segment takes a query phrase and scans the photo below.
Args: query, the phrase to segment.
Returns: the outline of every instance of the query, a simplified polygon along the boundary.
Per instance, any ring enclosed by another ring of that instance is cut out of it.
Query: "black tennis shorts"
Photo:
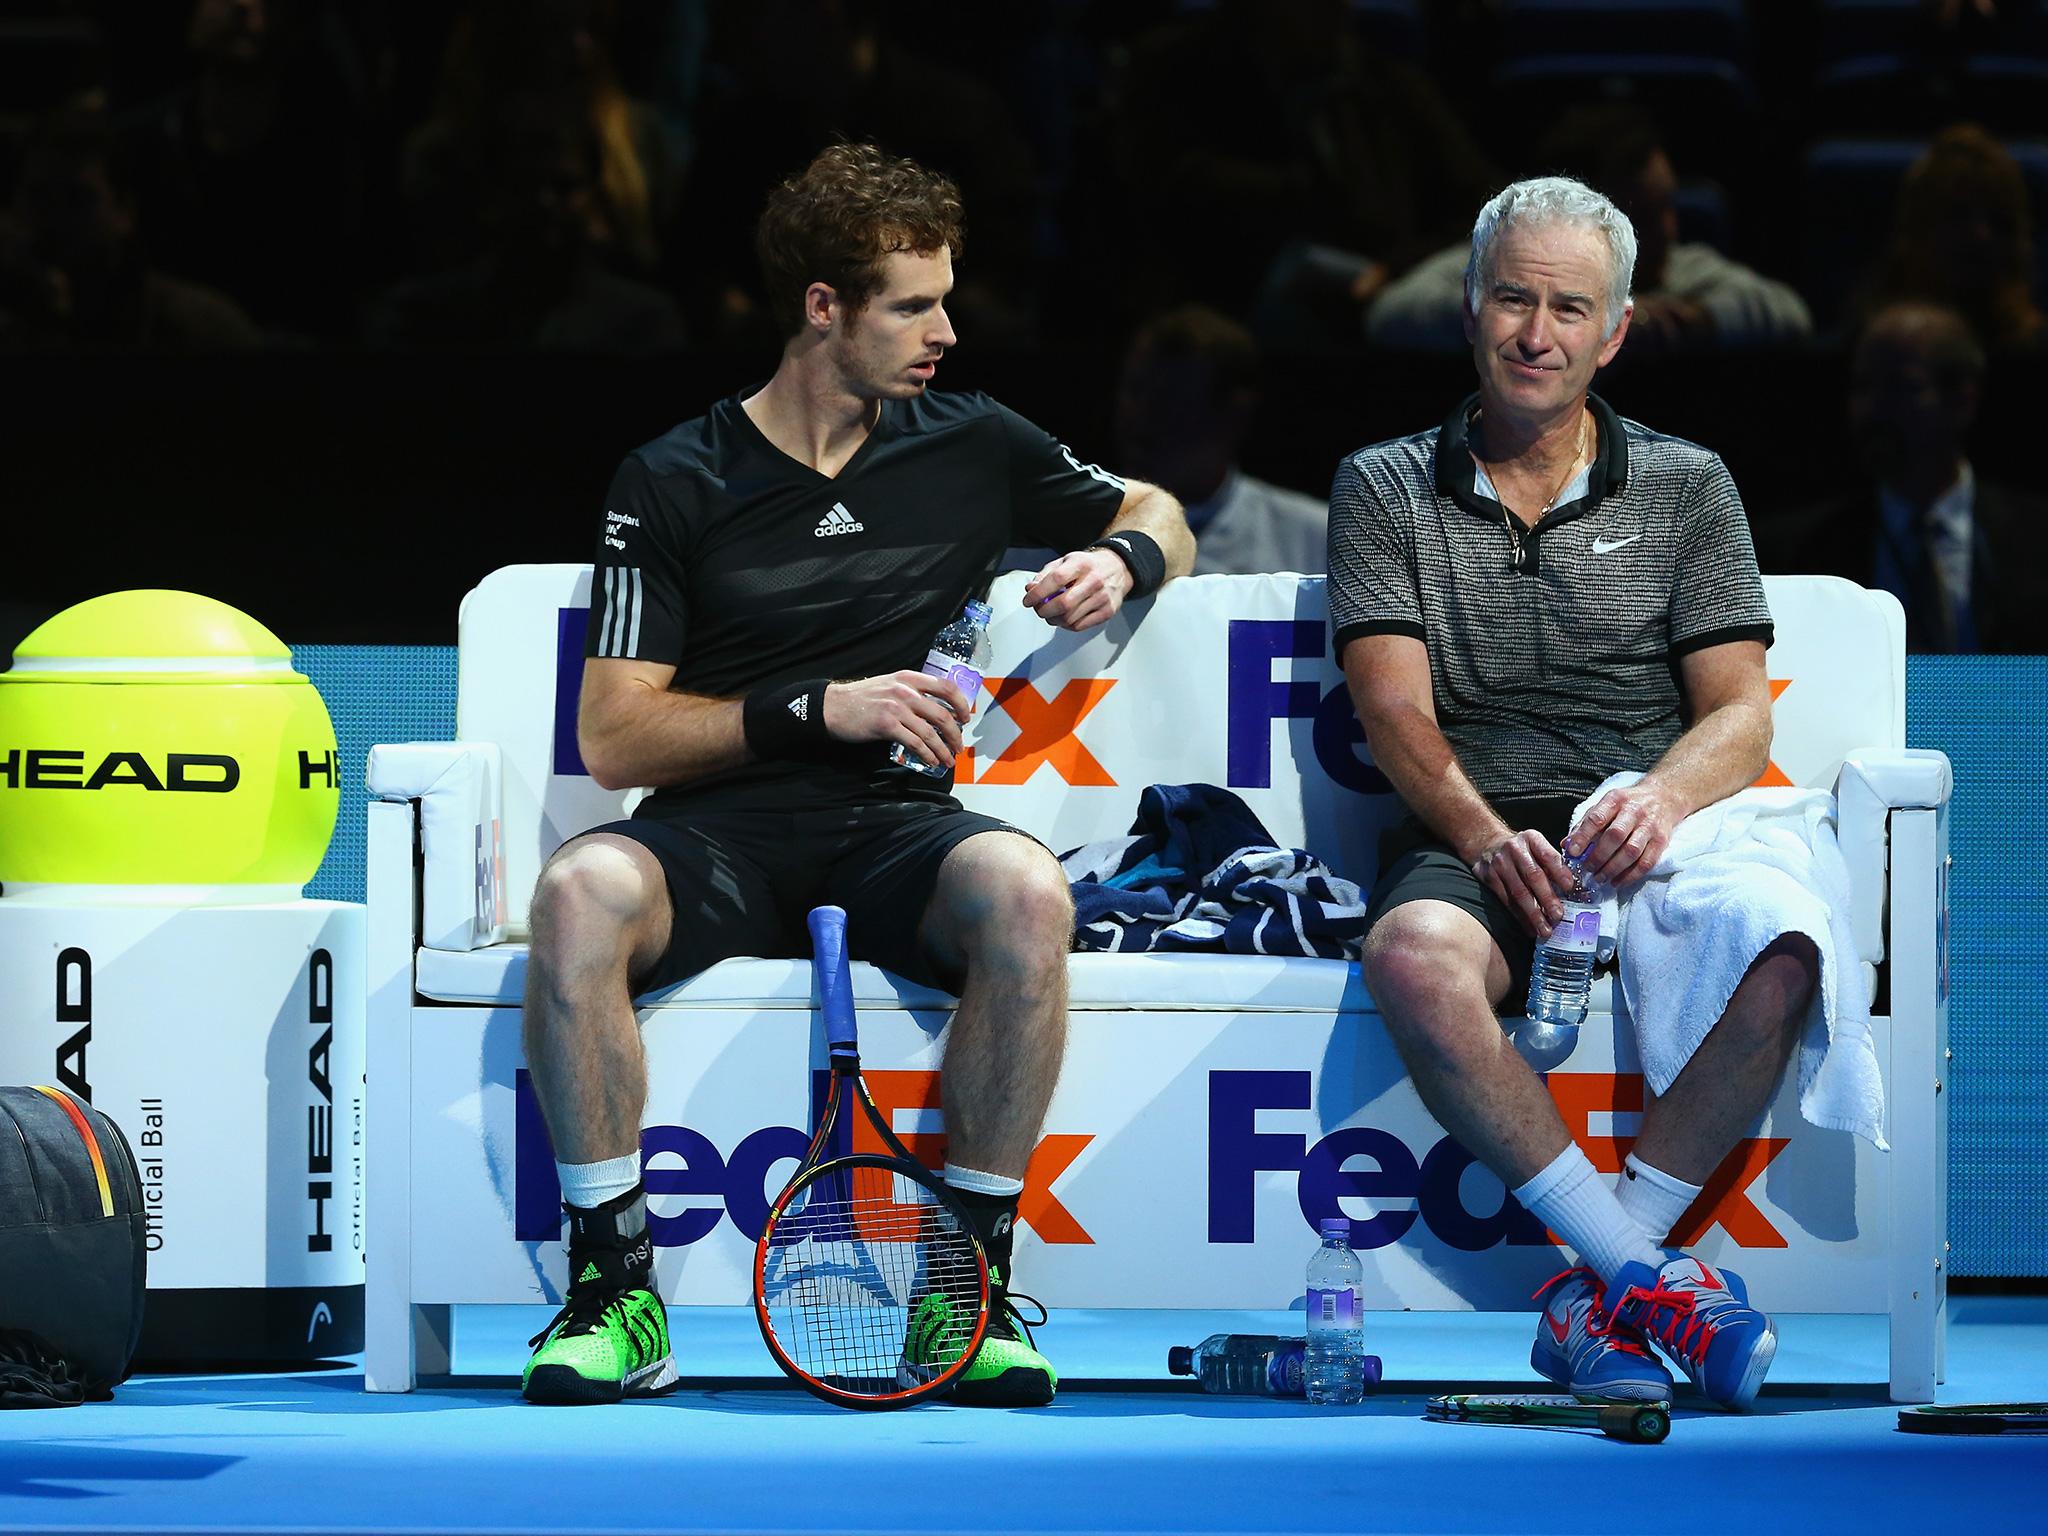
[[[635,994],[672,985],[724,959],[741,956],[808,958],[813,950],[805,918],[812,907],[831,903],[847,910],[849,953],[913,981],[957,991],[961,977],[942,974],[918,942],[918,930],[946,855],[961,842],[983,832],[1025,833],[1005,822],[952,805],[927,801],[870,803],[810,812],[731,810],[633,818],[589,829],[632,839],[648,849],[663,867],[673,908],[669,948],[651,970],[630,980]]]
[[[1411,813],[1383,832],[1379,841],[1379,874],[1368,901],[1367,931],[1396,906],[1415,900],[1442,900],[1470,913],[1486,927],[1508,964],[1511,985],[1498,1007],[1513,1016],[1521,1013],[1527,995],[1535,942],[1521,921],[1460,857]],[[1496,801],[1495,809],[1513,830],[1536,829],[1555,846],[1566,836],[1577,797]]]

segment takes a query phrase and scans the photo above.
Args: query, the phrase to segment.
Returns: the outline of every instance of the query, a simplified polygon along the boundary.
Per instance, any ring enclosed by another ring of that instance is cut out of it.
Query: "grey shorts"
[[[849,953],[914,981],[957,991],[961,977],[946,974],[918,941],[918,930],[945,858],[960,842],[985,831],[1030,835],[999,820],[947,802],[876,802],[809,812],[730,810],[642,816],[589,829],[632,839],[649,850],[664,870],[672,906],[670,944],[653,967],[630,981],[636,993],[672,985],[732,956],[809,957],[812,949],[805,916],[815,905],[834,904],[847,910]]]
[[[1472,914],[1488,931],[1506,959],[1510,974],[1509,989],[1499,1006],[1510,1014],[1519,1014],[1526,998],[1535,941],[1521,921],[1454,851],[1411,813],[1381,834],[1379,845],[1379,874],[1368,901],[1367,931],[1396,906],[1415,900],[1444,901]],[[1579,801],[1574,797],[1495,802],[1495,809],[1514,830],[1536,829],[1555,845],[1569,832],[1571,814]]]

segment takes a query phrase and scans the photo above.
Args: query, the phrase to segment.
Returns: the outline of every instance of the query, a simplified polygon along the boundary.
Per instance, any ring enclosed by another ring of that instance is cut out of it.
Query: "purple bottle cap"
[[[1322,1218],[1319,1224],[1320,1235],[1325,1239],[1338,1238],[1348,1243],[1351,1233],[1351,1222],[1347,1217]]]

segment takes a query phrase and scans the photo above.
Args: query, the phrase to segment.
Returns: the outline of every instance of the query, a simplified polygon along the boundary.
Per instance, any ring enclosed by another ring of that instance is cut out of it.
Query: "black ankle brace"
[[[571,1295],[598,1290],[607,1292],[652,1287],[652,1248],[648,1233],[644,1186],[636,1185],[632,1190],[592,1210],[564,1204],[569,1221],[568,1253]]]
[[[948,1185],[948,1189],[966,1213],[988,1257],[991,1267],[1000,1273],[1004,1281],[1008,1282],[1014,1237],[1014,1225],[1019,1199],[1016,1195],[991,1195]]]

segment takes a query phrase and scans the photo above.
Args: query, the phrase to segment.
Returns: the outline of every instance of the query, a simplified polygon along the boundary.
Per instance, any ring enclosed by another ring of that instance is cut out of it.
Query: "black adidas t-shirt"
[[[677,691],[727,698],[807,678],[853,679],[921,666],[934,635],[983,592],[1011,544],[1077,550],[1100,536],[1123,502],[1124,481],[1080,460],[1042,430],[982,394],[929,393],[913,401],[884,401],[877,426],[836,478],[827,478],[775,448],[746,416],[739,394],[628,455],[611,484],[597,554],[585,655],[673,663]],[[949,783],[888,765],[886,742],[843,745],[828,763],[765,762],[653,794],[644,813],[749,805],[795,810],[872,799],[942,798]]]

